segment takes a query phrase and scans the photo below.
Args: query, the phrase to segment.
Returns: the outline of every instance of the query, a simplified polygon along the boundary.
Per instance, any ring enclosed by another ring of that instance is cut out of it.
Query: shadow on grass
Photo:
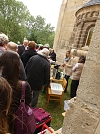
[[[71,81],[69,78],[68,90],[67,88],[67,93],[64,93],[64,94],[62,109],[60,109],[60,106],[58,101],[54,101],[53,99],[53,101],[51,100],[48,106],[48,109],[46,106],[47,102],[46,104],[46,94],[42,93],[43,92],[40,93],[38,102],[37,107],[39,107],[44,109],[48,112],[49,112],[52,118],[52,120],[50,124],[51,127],[55,130],[57,130],[62,127],[63,123],[64,116],[63,118],[62,113],[63,111],[64,113],[64,100],[68,100],[70,97],[69,98],[70,91],[70,87]]]

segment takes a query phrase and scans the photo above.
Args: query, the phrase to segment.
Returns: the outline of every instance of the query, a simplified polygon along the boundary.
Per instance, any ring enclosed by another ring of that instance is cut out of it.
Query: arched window
[[[88,32],[88,34],[85,46],[89,46],[91,41],[92,36],[94,27],[91,27]]]

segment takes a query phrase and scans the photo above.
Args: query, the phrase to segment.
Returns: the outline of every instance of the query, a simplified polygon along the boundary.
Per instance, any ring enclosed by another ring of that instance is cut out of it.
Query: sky
[[[31,14],[32,15],[35,17],[38,15],[39,15],[43,18],[45,18],[45,20],[46,24],[50,23],[51,25],[51,26],[55,27],[56,30],[59,15],[60,9],[61,3],[62,5],[62,0],[17,0],[23,2],[26,7],[27,5],[27,7]]]

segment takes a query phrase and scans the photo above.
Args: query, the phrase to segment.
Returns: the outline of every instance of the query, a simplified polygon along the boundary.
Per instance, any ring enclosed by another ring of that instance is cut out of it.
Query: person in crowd
[[[10,106],[12,98],[12,88],[11,87],[5,78],[1,77],[0,78],[0,134],[7,134],[9,132],[8,127],[8,123],[7,119],[8,117],[8,113]]]
[[[65,78],[67,82],[66,87],[64,91],[65,94],[67,92],[68,82],[69,79],[72,74],[73,61],[71,57],[71,54],[69,50],[67,50],[66,53],[66,58],[65,56],[64,61],[62,65],[64,68],[64,70]]]
[[[32,56],[37,55],[36,48],[36,43],[34,41],[30,41],[28,44],[28,50],[25,50],[21,56],[21,59],[23,63],[24,67],[25,67],[28,61]]]
[[[36,44],[36,51],[37,53],[39,49],[39,45],[37,44]]]
[[[20,76],[19,77],[20,80],[26,80],[26,73],[25,73],[25,70],[22,62],[21,59],[20,59]],[[18,45],[15,42],[8,42],[8,44],[7,44],[7,50],[11,50],[16,52],[18,52]],[[19,57],[20,58],[20,57]]]
[[[27,82],[28,81],[30,85],[32,90],[33,90],[32,101],[32,107],[36,107],[38,100],[39,93],[42,88],[42,86],[47,84],[49,82],[50,78],[50,64],[48,60],[49,50],[46,48],[42,49],[44,50],[40,50],[42,51],[37,54],[39,55],[32,56],[29,60],[27,64],[25,69],[27,78]]]
[[[17,45],[21,45],[20,40],[19,42],[18,40]]]
[[[9,39],[8,36],[5,35],[5,34],[2,33],[0,34],[0,56],[3,52],[7,50],[12,50],[12,51],[18,52],[18,47],[17,44],[13,42],[9,42]],[[26,80],[26,76],[22,61],[20,60],[20,65],[21,65],[21,68],[20,68],[20,76],[19,79],[21,79],[21,80]],[[9,43],[8,42],[9,42]]]
[[[20,56],[21,58],[22,53],[26,50],[28,49],[28,41],[29,40],[25,39],[24,38],[23,45],[19,45],[18,48],[18,53]]]
[[[17,109],[20,104],[21,95],[22,81],[19,80],[20,68],[20,63],[19,56],[16,52],[8,50],[4,52],[3,53],[0,57],[0,70],[2,70],[1,76],[5,78],[11,86],[12,88],[12,101],[9,111],[8,118],[9,128],[9,132],[12,134],[16,134],[16,132],[15,132],[13,123],[14,119],[14,115]],[[29,84],[26,80],[25,83],[26,83],[25,96],[25,102],[26,104],[30,104],[31,102],[31,98],[32,94],[31,93],[31,89]]]
[[[18,52],[18,45],[14,42],[8,42],[7,46],[7,50],[11,50],[17,52]]]
[[[49,57],[52,61],[56,61],[56,52],[55,54],[54,49],[50,49],[50,52]]]
[[[66,52],[66,56],[64,60],[66,62],[68,62],[71,57],[71,53],[70,50],[67,50]]]
[[[7,48],[7,44],[9,40],[7,35],[6,35],[2,33],[0,33],[0,56]]]
[[[39,51],[43,49],[43,48],[42,44],[40,47],[39,45],[38,51]]]
[[[70,97],[72,98],[76,96],[77,89],[79,84],[79,82],[83,68],[85,61],[86,58],[84,56],[80,56],[78,63],[76,63],[74,67],[72,69],[73,72],[72,77],[73,75],[72,80],[70,92]]]
[[[50,47],[49,44],[45,44],[44,43],[43,48],[47,48],[49,50]]]

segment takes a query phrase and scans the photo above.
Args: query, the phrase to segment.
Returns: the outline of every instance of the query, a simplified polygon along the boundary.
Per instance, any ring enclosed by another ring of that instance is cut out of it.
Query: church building
[[[53,47],[57,55],[57,61],[61,63],[63,58],[64,58],[66,51],[67,50],[75,49],[79,52],[77,53],[84,53],[85,49],[87,51],[86,47],[87,48],[88,48],[90,43],[94,27],[95,27],[95,24],[98,18],[99,13],[100,9],[100,0],[63,0],[62,3],[60,10],[58,21],[54,43]],[[86,51],[85,54],[87,53]]]

